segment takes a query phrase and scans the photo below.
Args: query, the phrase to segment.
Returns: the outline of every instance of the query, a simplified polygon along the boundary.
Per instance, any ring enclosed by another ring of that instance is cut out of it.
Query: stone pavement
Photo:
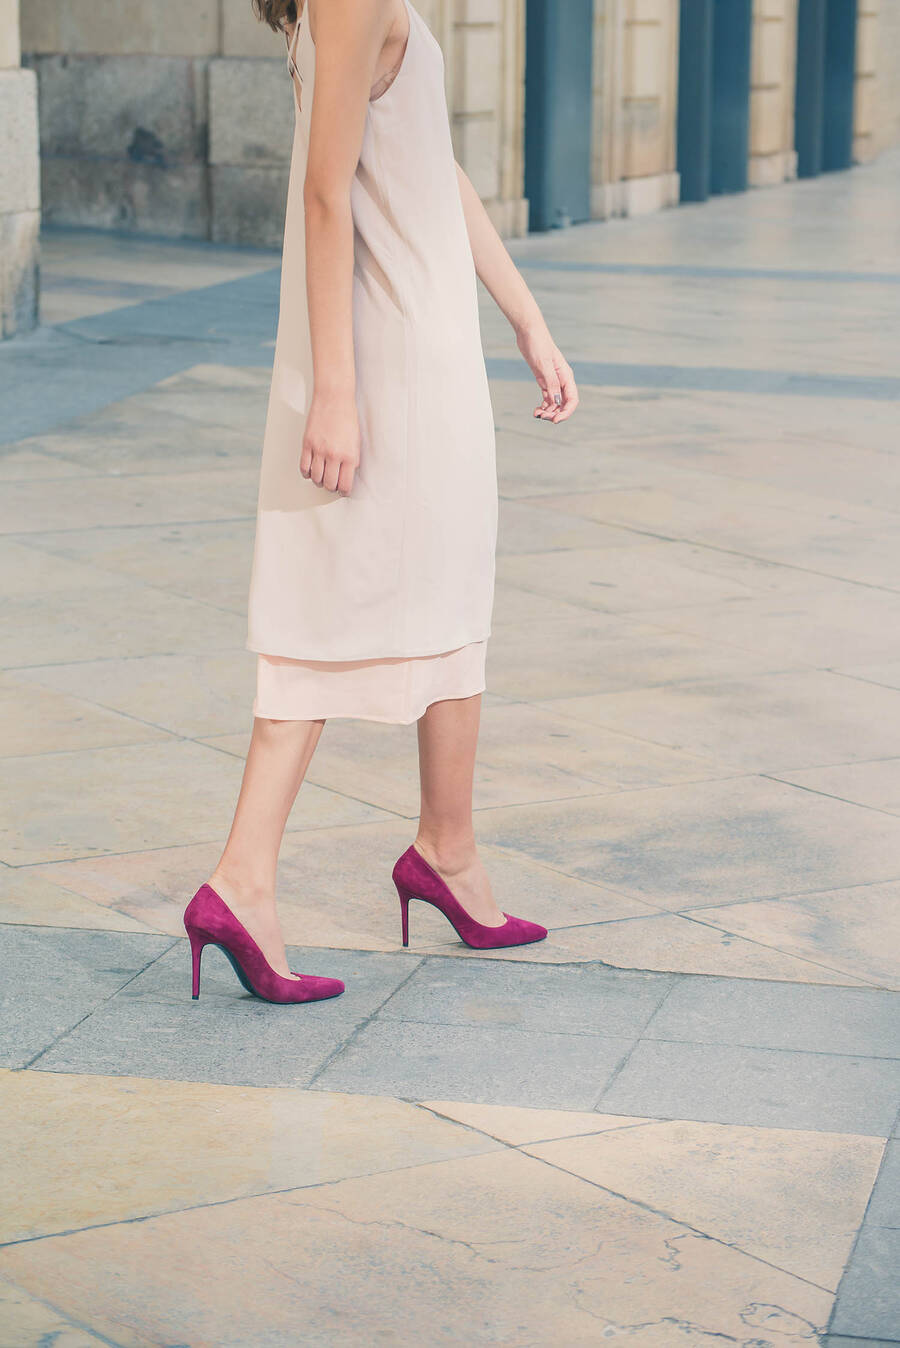
[[[503,906],[549,924],[550,940],[519,951],[474,955],[431,910],[412,909],[412,949],[403,952],[389,865],[413,835],[416,797],[414,728],[330,723],[290,823],[281,870],[283,922],[296,967],[348,981],[338,1001],[280,1009],[245,996],[220,951],[205,952],[201,1000],[191,1002],[182,906],[218,854],[240,777],[253,683],[244,612],[278,278],[273,254],[59,232],[45,239],[45,329],[0,351],[2,425],[0,903],[6,995],[3,1012],[4,1211],[0,1221],[0,1346],[183,1345],[634,1345],[638,1348],[862,1348],[900,1342],[900,551],[898,158],[859,171],[646,218],[520,240],[512,247],[581,383],[582,408],[561,428],[533,422],[534,389],[503,320],[485,299],[482,322],[496,412],[502,509],[496,609],[477,788],[478,830]]]

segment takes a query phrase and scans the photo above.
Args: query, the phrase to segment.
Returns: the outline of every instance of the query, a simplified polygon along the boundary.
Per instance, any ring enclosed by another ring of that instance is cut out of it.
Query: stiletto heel
[[[409,942],[408,935],[408,913],[410,896],[397,885],[401,909],[402,943],[404,948],[408,947]]]
[[[206,942],[196,931],[188,931],[192,958],[192,998],[196,1000],[199,996],[201,952]]]
[[[474,949],[491,949],[530,943],[545,939],[549,932],[541,925],[504,913],[505,923],[495,928],[478,922],[470,916],[455,897],[441,876],[430,866],[412,844],[395,864],[391,874],[401,902],[402,934],[404,947],[408,945],[408,909],[410,899],[417,899],[431,904],[444,914],[454,927],[461,940]]]
[[[311,976],[284,977],[272,969],[256,942],[212,887],[204,883],[187,905],[183,920],[190,942],[192,958],[192,999],[199,998],[200,956],[205,945],[216,944],[229,960],[243,986],[254,995],[264,1000],[281,1004],[306,1002],[326,999],[342,994],[346,985],[339,979]]]

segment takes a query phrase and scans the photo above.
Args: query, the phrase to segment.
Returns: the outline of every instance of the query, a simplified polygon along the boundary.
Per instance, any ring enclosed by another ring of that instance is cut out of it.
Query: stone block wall
[[[797,157],[794,148],[794,113],[797,13],[797,0],[754,0],[751,69],[749,180],[751,187],[772,185],[796,177]]]
[[[23,44],[38,81],[41,111],[41,153],[45,220],[55,223],[273,245],[280,241],[287,173],[285,157],[293,115],[290,87],[279,60],[279,39],[254,19],[248,2],[238,5],[220,0],[147,0],[139,7],[108,0],[23,0]]]
[[[879,9],[878,16],[875,62],[876,78],[875,105],[877,121],[872,137],[875,152],[900,144],[900,4],[893,0],[865,0],[867,10]]]
[[[18,0],[0,0],[0,339],[30,330],[37,323],[40,204],[37,117],[37,91],[33,73],[20,68],[19,19]]]
[[[900,143],[900,4],[895,0],[859,0],[859,16],[857,33],[854,156],[858,162],[866,162],[886,148]]]
[[[30,57],[40,88],[44,217],[48,222],[176,235],[205,236],[209,228],[206,182],[206,65],[195,58],[167,55],[73,55],[43,54]]]
[[[46,219],[51,222],[277,247],[281,242],[294,118],[292,90],[285,69],[285,41],[255,19],[248,0],[146,0],[138,7],[111,0],[23,0],[24,50],[40,86],[42,168]],[[524,233],[528,213],[522,196],[521,99],[524,29],[521,0],[421,0],[419,9],[443,42],[455,150],[502,231]]]
[[[629,0],[624,13],[623,120],[623,172],[625,213],[633,214],[674,203],[677,197],[675,130],[677,111],[678,0]]]
[[[592,214],[597,218],[644,213],[677,203],[679,189],[676,168],[676,132],[679,0],[594,0],[594,53]]]
[[[209,62],[209,137],[210,237],[219,242],[275,246],[281,243],[294,122],[293,97],[283,59],[224,57]]]
[[[527,233],[527,203],[523,196],[524,158],[523,131],[524,113],[525,0],[418,0],[417,8],[440,41],[444,55],[446,92],[455,154],[474,184],[499,231],[507,236]]]

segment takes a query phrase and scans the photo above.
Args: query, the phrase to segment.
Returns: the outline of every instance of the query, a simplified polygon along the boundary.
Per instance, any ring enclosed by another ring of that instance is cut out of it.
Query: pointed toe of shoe
[[[510,937],[509,944],[526,944],[544,940],[548,935],[548,929],[541,925],[527,920],[513,917],[507,914],[510,925],[509,935]]]
[[[306,975],[302,975],[302,985],[305,996],[301,999],[309,1001],[330,999],[341,994],[345,991],[345,983],[339,979]]]

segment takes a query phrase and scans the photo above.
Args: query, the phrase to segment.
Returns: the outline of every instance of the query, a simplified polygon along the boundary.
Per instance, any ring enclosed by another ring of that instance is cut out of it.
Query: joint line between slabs
[[[778,561],[749,552],[714,544],[690,536],[670,535],[614,520],[580,515],[577,518],[664,543],[681,544],[699,548],[707,552],[758,563],[787,572],[794,572],[882,593],[897,595],[898,588],[839,575],[792,562]],[[504,580],[504,583],[528,593],[614,616],[618,611],[578,603],[577,598],[569,597],[563,599],[540,590],[532,590],[520,584]],[[595,548],[579,549],[567,548],[547,551],[502,554],[509,557],[535,557],[548,556],[560,551],[586,551],[604,553],[615,548]],[[766,593],[738,580],[747,589],[749,598],[762,598]],[[730,478],[726,481],[741,484],[753,484],[757,479]],[[705,604],[676,606],[673,612],[705,606]],[[511,498],[517,501],[530,501],[547,498],[545,494],[539,497]],[[626,616],[639,618],[640,609],[628,610]],[[544,509],[557,514],[569,513],[545,505]],[[821,523],[824,517],[810,514],[810,521]],[[702,572],[700,568],[691,567],[685,563],[687,569]],[[789,514],[789,508],[783,507],[785,513]],[[888,512],[894,516],[900,512]],[[619,488],[623,491],[633,488]]]
[[[879,1168],[871,1189],[862,1218],[857,1228],[849,1251],[835,1292],[833,1305],[825,1333],[830,1333],[833,1324],[838,1311],[842,1286],[856,1255],[857,1248],[864,1229],[867,1225],[867,1218],[879,1181],[886,1168],[891,1139],[889,1136],[885,1141]],[[899,1110],[894,1123],[895,1130],[900,1117]]]
[[[711,1234],[668,1212],[568,1169],[564,1166],[543,1156],[536,1156],[529,1152],[524,1154],[558,1172],[572,1177],[632,1206],[673,1223],[690,1233],[736,1252],[751,1260],[834,1297],[833,1290],[789,1269],[784,1268],[745,1249],[739,1244]],[[522,1144],[528,1146],[538,1144]]]
[[[255,1199],[284,1196],[305,1191],[330,1188],[355,1180],[448,1164],[455,1161],[469,1159],[465,1156],[452,1155],[431,1160],[424,1160],[341,1176],[337,1178],[231,1195],[227,1197],[196,1202],[88,1224],[84,1226],[50,1231],[0,1242],[0,1249],[78,1235],[83,1232],[144,1222],[149,1220],[220,1207]],[[308,1089],[300,1087],[246,1087],[242,1089]],[[473,1157],[490,1153],[490,1149],[468,1154]],[[189,1348],[189,1345],[177,1345],[176,1348]],[[344,1092],[328,1092],[337,1095],[348,1094]],[[491,1139],[486,1135],[490,1141],[500,1144],[498,1139]],[[404,1104],[415,1104],[410,1101],[400,1100]],[[154,1078],[139,1078],[143,1080],[157,1080]],[[466,1125],[457,1125],[462,1131]],[[467,1129],[476,1133],[480,1130]],[[386,1097],[395,1100],[400,1097]]]
[[[898,815],[896,811],[891,811],[881,806],[850,800],[833,792],[828,792],[804,783],[798,783],[787,781],[771,773],[761,772],[756,775],[805,792],[859,808],[884,815],[890,818],[897,819]],[[881,759],[855,760],[849,764],[826,765],[831,766],[852,767],[860,765],[860,763],[888,761]],[[813,771],[817,768],[797,769],[797,771]],[[870,883],[882,883],[880,882],[866,882]]]
[[[326,1057],[314,1072],[307,1083],[305,1089],[316,1089],[316,1083],[321,1076],[331,1065],[375,1019],[396,993],[404,987],[418,970],[427,962],[429,956],[419,956],[412,968],[391,990],[380,1004],[367,1016],[353,1027],[344,1038]]]
[[[733,932],[695,914],[704,910],[680,910],[673,915],[707,929],[740,940],[757,947],[761,950],[772,951],[787,958],[808,964],[812,968],[850,978],[856,978],[849,971],[834,967],[810,956],[800,956],[784,950],[777,946],[767,944],[755,938]],[[847,984],[813,984],[813,986],[830,986],[852,988],[860,986],[889,992],[895,990],[860,979],[859,983]],[[803,981],[799,979],[781,980],[766,980],[764,976],[760,976],[756,981],[770,981],[787,982],[794,986],[804,986]],[[712,906],[728,907],[735,906],[743,902],[755,902],[759,900],[738,900],[731,904],[717,905]],[[722,974],[712,976],[725,977],[736,977]],[[622,921],[630,921],[634,919],[626,918]]]
[[[178,944],[178,938],[173,938],[167,946],[110,993],[89,1010],[73,1024],[63,1031],[17,1070],[24,1071],[32,1069],[37,1061],[71,1034],[82,1024],[116,997],[124,989]],[[148,933],[125,933],[136,935],[157,935],[149,931]]]

